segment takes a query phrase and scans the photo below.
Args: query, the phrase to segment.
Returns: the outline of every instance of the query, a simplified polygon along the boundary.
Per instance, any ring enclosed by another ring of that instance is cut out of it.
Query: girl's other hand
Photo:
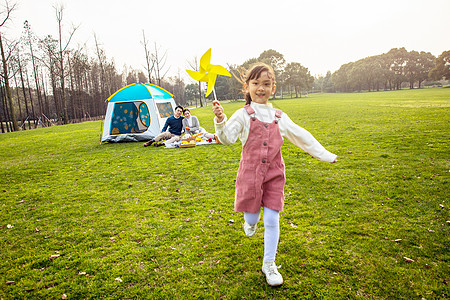
[[[217,121],[217,123],[219,123],[223,121],[225,116],[223,108],[218,100],[214,100],[212,103],[213,105],[212,109],[216,117]]]

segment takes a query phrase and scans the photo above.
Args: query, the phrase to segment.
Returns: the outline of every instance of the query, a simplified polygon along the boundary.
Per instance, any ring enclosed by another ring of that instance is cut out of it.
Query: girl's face
[[[190,116],[190,111],[185,111],[184,113],[184,117],[188,118],[189,120]]]
[[[269,77],[268,73],[269,72],[265,71],[261,73],[260,78],[252,79],[248,82],[250,83],[244,85],[245,91],[250,94],[252,101],[261,104],[267,104],[270,97],[275,91],[277,87],[273,83],[273,79]]]

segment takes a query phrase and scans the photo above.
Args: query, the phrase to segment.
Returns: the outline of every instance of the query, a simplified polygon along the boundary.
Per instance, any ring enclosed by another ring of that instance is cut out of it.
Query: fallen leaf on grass
[[[14,281],[8,281],[4,284],[9,285],[13,284],[16,282]]]
[[[114,281],[123,282],[123,280],[119,277],[118,277],[114,279],[116,280]]]
[[[217,265],[220,261],[222,259],[218,259],[215,263]]]
[[[409,263],[414,262],[414,260],[407,257],[402,257],[406,260],[405,261]]]
[[[43,237],[46,239],[52,237],[54,235],[51,234],[51,235]]]
[[[7,224],[7,228],[10,229],[14,227],[13,225]]]
[[[235,222],[234,219],[230,219],[229,221],[230,223],[234,223]]]
[[[62,299],[67,299],[67,295],[66,294],[62,294]]]
[[[399,242],[403,240],[401,239],[396,239],[391,241],[395,242]]]

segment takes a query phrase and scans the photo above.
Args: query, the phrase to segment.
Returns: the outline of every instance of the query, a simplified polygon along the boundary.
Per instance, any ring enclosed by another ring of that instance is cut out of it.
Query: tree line
[[[78,27],[73,27],[67,34],[62,31],[64,6],[54,5],[56,25],[58,29],[58,37],[49,36],[39,37],[34,33],[30,24],[25,20],[22,34],[18,40],[10,40],[4,36],[4,27],[16,7],[5,0],[5,10],[0,12],[0,50],[1,54],[0,91],[0,125],[2,132],[32,129],[33,128],[102,118],[106,110],[106,99],[116,91],[129,84],[150,82],[158,85],[172,93],[177,104],[185,106],[194,105],[204,106],[207,100],[213,100],[213,93],[206,99],[202,96],[207,88],[199,82],[186,84],[180,75],[168,77],[167,52],[155,43],[151,47],[143,30],[142,39],[144,71],[125,66],[122,72],[118,72],[113,59],[109,59],[94,33],[95,53],[90,55],[84,47],[70,48],[70,42]],[[277,97],[301,97],[304,92],[342,92],[390,90],[403,88],[407,84],[410,88],[422,86],[425,81],[445,79],[450,80],[450,51],[445,51],[437,58],[427,52],[408,51],[404,48],[394,48],[387,53],[344,64],[335,73],[328,72],[325,76],[313,77],[307,67],[298,62],[287,62],[282,54],[272,49],[264,51],[257,57],[248,59],[241,65],[229,64],[225,67],[234,75],[230,78],[218,76],[215,87],[218,100],[242,100],[242,84],[237,80],[254,62],[264,62],[272,66],[275,72],[277,83]],[[189,64],[191,69],[198,70],[198,58]]]
[[[433,80],[437,81],[443,78],[450,79],[449,69],[450,59],[450,51],[445,51],[437,58],[429,52],[408,51],[404,48],[393,48],[389,52],[379,55],[369,57],[342,65],[338,70],[331,75],[331,79],[335,91],[342,92],[366,91],[393,90],[397,90],[403,88],[407,83],[407,87],[412,88],[416,87],[421,88],[423,83],[428,80]],[[333,90],[332,85],[327,88]]]

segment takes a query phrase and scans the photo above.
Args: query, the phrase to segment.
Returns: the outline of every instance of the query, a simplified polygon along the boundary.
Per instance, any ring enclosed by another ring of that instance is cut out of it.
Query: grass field
[[[449,298],[450,264],[450,195],[449,190],[450,88],[387,92],[343,94],[313,94],[306,98],[273,101],[274,106],[283,110],[298,124],[311,132],[329,151],[338,154],[338,164],[328,164],[316,160],[286,140],[282,148],[287,173],[285,210],[281,214],[281,234],[277,262],[285,281],[281,287],[269,288],[260,269],[263,255],[263,225],[261,221],[256,235],[247,239],[242,230],[243,215],[233,212],[234,185],[242,144],[201,146],[187,149],[144,148],[141,143],[99,144],[101,122],[66,125],[0,135],[0,298],[52,299],[113,298],[170,299],[174,298],[225,299],[311,299],[315,298],[342,299],[440,299]],[[191,110],[206,130],[213,132],[211,107]],[[235,102],[223,104],[228,116],[244,104]]]

